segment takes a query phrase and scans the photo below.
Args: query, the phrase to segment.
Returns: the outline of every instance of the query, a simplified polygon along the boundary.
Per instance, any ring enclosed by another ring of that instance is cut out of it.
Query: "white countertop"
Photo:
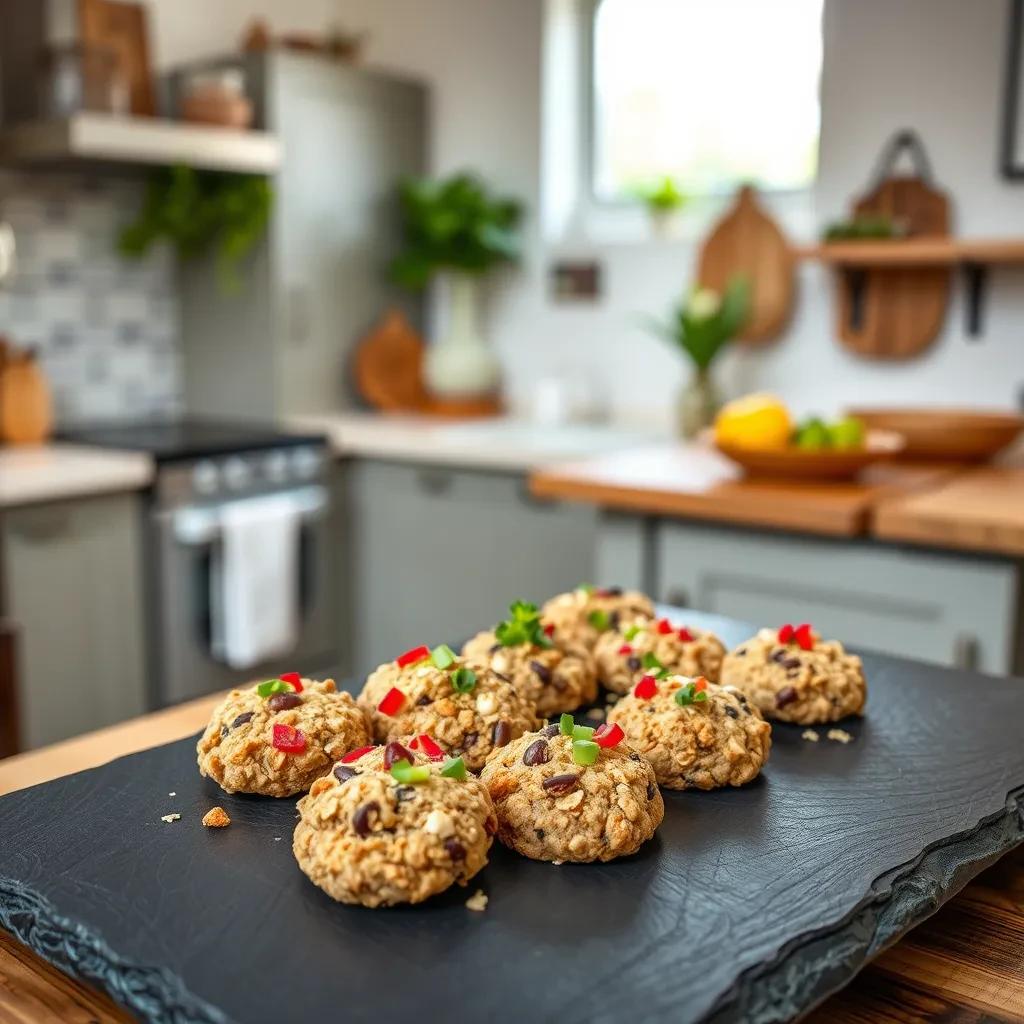
[[[149,485],[153,475],[153,462],[147,454],[117,451],[63,444],[48,445],[0,447],[0,508],[29,504],[50,500],[140,489]]]
[[[287,422],[290,428],[323,433],[328,436],[333,452],[340,456],[361,456],[474,468],[526,471],[539,466],[601,454],[618,449],[646,444],[660,436],[654,431],[608,425],[584,424],[545,425],[509,418],[497,418],[455,421],[416,416],[388,416],[371,413],[332,413],[290,417]]]

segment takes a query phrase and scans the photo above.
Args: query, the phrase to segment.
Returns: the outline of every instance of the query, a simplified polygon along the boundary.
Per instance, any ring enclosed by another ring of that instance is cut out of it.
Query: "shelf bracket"
[[[987,265],[976,262],[964,262],[963,267],[966,289],[966,325],[968,337],[977,338],[981,335],[983,312],[987,288]]]
[[[843,274],[846,280],[849,296],[849,330],[858,331],[863,327],[865,298],[867,283],[867,273],[863,268],[847,266],[843,268]]]

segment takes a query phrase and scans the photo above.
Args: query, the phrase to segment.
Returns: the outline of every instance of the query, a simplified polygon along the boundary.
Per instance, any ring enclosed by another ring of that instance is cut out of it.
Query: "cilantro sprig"
[[[708,699],[707,691],[703,689],[697,691],[695,682],[690,682],[676,691],[674,698],[676,703],[681,706],[686,706],[700,702],[706,702]]]
[[[514,601],[510,606],[510,618],[500,623],[495,630],[496,639],[503,646],[508,647],[527,644],[543,648],[550,648],[554,645],[544,632],[538,608],[535,604],[522,601]]]

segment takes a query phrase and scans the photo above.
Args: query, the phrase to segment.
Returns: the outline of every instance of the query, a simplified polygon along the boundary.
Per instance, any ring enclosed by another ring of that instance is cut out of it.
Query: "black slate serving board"
[[[764,1022],[790,1019],[846,983],[871,956],[939,906],[984,867],[1024,838],[1024,681],[968,674],[866,654],[870,696],[867,719],[844,723],[854,742],[805,741],[800,727],[775,726],[772,756],[762,778],[741,790],[666,794],[666,819],[655,839],[633,858],[608,865],[556,866],[526,861],[495,845],[490,864],[472,883],[418,906],[372,911],[335,904],[301,876],[290,853],[295,802],[226,795],[196,773],[193,738],[120,759],[111,764],[0,798],[0,924],[58,966],[98,984],[145,1019],[189,1022],[394,1021],[549,1021],[698,1020]],[[750,633],[742,624],[680,612],[677,619],[712,626],[729,646]],[[224,805],[234,822],[227,830],[206,830],[199,819],[215,802]],[[477,886],[490,896],[486,913],[472,913],[463,904]],[[173,810],[183,817],[171,825],[159,819]]]

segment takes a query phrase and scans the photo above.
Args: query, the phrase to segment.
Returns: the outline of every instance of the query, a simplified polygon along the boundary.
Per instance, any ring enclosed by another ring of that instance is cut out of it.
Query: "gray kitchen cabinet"
[[[22,747],[37,747],[138,715],[146,710],[142,597],[140,513],[135,495],[116,495],[56,502],[7,510],[0,519],[9,614],[18,632],[18,670]]]
[[[457,643],[503,617],[511,600],[520,598],[540,602],[593,576],[597,513],[590,507],[537,501],[527,494],[524,475],[412,465],[360,459],[345,466],[346,581],[349,593],[342,603],[350,608],[349,665],[358,675],[418,644]]]
[[[184,347],[185,405],[190,413],[256,419],[345,408],[352,405],[347,369],[355,344],[389,307],[399,306],[419,325],[423,303],[389,284],[385,268],[400,246],[400,220],[396,187],[402,176],[422,174],[426,166],[427,92],[418,82],[312,55],[273,51],[205,62],[185,68],[172,78],[172,90],[196,69],[238,67],[244,72],[248,94],[255,100],[256,125],[276,133],[282,141],[282,162],[272,181],[273,205],[267,233],[245,264],[243,286],[234,294],[220,286],[214,256],[182,263],[180,279],[181,336]]]
[[[765,625],[809,621],[825,635],[838,637],[851,646],[943,664],[1003,674],[1013,671],[1019,579],[1015,563],[851,541],[838,541],[725,529],[661,520],[656,533],[653,564],[654,589],[658,599]]]

